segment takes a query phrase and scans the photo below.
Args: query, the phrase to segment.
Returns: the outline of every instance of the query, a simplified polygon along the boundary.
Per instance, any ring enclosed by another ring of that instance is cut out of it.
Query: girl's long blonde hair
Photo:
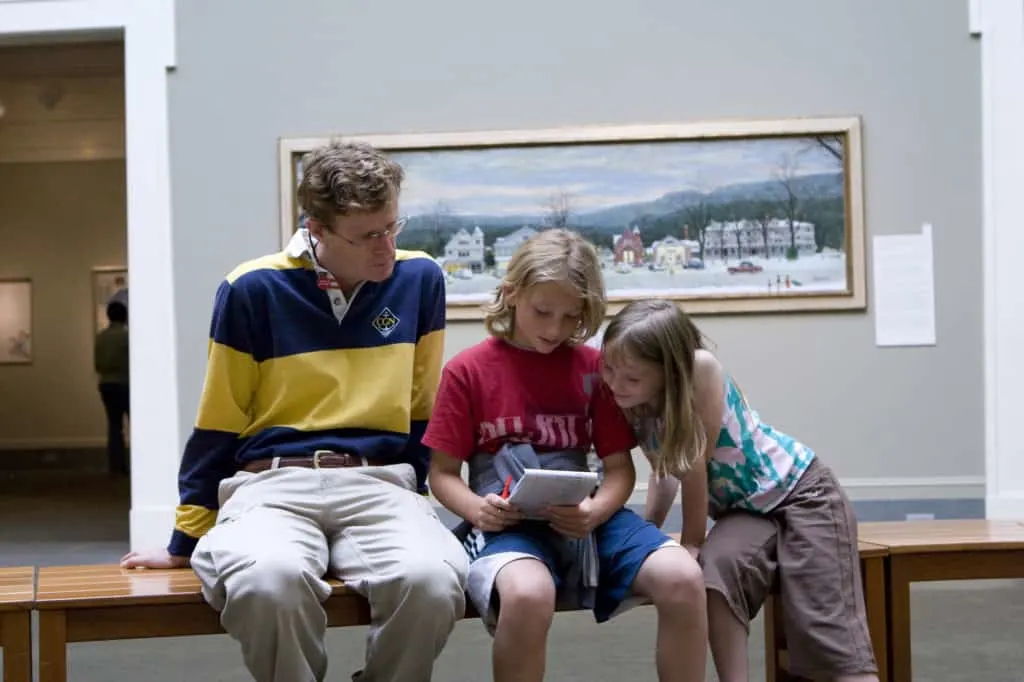
[[[649,407],[625,410],[638,430],[642,442],[657,444],[647,453],[654,473],[660,478],[670,475],[679,477],[691,470],[702,457],[707,444],[707,438],[697,411],[693,382],[695,351],[706,348],[705,338],[689,317],[672,302],[664,300],[643,300],[630,303],[612,319],[603,337],[602,352],[611,360],[621,357],[653,364],[661,369],[664,380],[664,393],[659,407],[652,416]]]

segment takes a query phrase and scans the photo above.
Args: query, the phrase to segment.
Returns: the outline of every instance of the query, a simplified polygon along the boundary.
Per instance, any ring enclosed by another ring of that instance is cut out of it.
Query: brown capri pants
[[[765,515],[736,510],[721,516],[710,531],[700,555],[706,587],[721,593],[738,620],[747,628],[769,594],[777,575],[779,582],[792,675],[816,679],[847,675],[878,673],[868,630],[860,571],[856,521],[851,504],[830,469],[815,457],[805,474],[783,502]]]

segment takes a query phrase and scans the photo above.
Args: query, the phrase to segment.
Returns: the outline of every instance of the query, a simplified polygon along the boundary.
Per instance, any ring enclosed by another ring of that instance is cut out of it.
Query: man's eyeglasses
[[[368,232],[354,239],[351,239],[337,232],[335,232],[341,239],[355,246],[362,247],[367,246],[377,240],[397,237],[408,222],[408,217],[404,217],[397,220],[384,230]]]

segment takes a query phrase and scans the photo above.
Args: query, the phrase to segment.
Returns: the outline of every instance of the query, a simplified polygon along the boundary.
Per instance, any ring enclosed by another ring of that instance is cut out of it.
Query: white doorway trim
[[[986,517],[992,519],[1024,519],[1024,445],[1019,426],[1024,405],[1024,314],[1024,296],[1020,287],[1019,259],[1024,250],[1024,205],[1020,200],[1020,185],[1024,177],[1024,49],[1024,6],[1021,0],[1001,0],[997,2],[972,2],[972,32],[981,35],[983,184],[983,238]]]
[[[163,546],[169,539],[177,497],[176,482],[180,450],[177,360],[174,297],[167,90],[167,70],[175,65],[174,0],[0,0],[0,42],[32,36],[57,40],[73,34],[123,32],[125,44],[125,127],[128,264],[131,274],[131,365],[132,369],[131,422],[132,465],[130,531],[131,549]]]

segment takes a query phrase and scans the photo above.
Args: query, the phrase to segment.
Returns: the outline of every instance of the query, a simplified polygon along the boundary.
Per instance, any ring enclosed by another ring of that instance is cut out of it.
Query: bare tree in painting
[[[445,244],[445,236],[450,228],[449,224],[452,218],[452,211],[449,205],[441,199],[434,206],[430,216],[428,227],[430,231],[430,248],[427,250],[434,256],[439,256],[443,255]]]
[[[836,160],[839,166],[842,166],[844,157],[844,143],[841,135],[817,135],[812,138],[815,146],[824,150]]]
[[[551,194],[545,206],[547,213],[549,225],[556,228],[563,228],[568,227],[569,219],[571,212],[571,198],[568,192],[563,190],[559,190]]]
[[[758,214],[759,217],[754,217],[753,222],[760,228],[762,237],[764,250],[762,256],[766,259],[770,258],[771,254],[770,233],[770,226],[773,219],[770,213],[767,210]]]
[[[706,237],[706,231],[712,221],[711,205],[709,199],[711,193],[714,189],[699,173],[693,183],[693,191],[699,196],[681,213],[680,222],[691,239],[696,238],[699,245],[699,257],[700,261],[705,261]],[[727,259],[724,248],[724,240],[720,244],[723,259]]]
[[[727,226],[732,228],[731,233],[735,242],[737,258],[740,260],[744,259],[749,253],[749,246],[745,238],[745,222],[740,214],[736,212],[734,208],[728,207],[721,215],[723,223],[721,239],[722,238],[723,251],[725,246],[726,230]],[[747,253],[744,252],[744,246],[748,246]]]
[[[787,257],[791,259],[797,259],[799,254],[795,242],[795,225],[800,218],[801,202],[797,192],[796,182],[797,172],[799,168],[798,154],[785,154],[780,159],[774,174],[776,180],[782,188],[784,195],[781,201],[781,207],[788,223],[790,235],[790,243]]]
[[[684,232],[688,233],[692,230],[691,238],[695,237],[699,245],[699,258],[703,261],[705,257],[706,239],[706,231],[711,221],[708,203],[702,199],[688,207],[683,211],[680,222],[684,225]]]
[[[836,172],[841,174],[845,173],[845,154],[846,150],[844,136],[837,134],[826,134],[811,137],[808,143],[800,153],[808,153],[823,150],[834,160]],[[816,220],[814,225],[815,239],[820,250],[829,242],[829,237],[833,237],[835,228],[825,224],[820,220]],[[804,198],[805,203],[825,198],[812,190]],[[839,243],[835,246],[841,251],[845,251],[845,240],[843,236],[844,227],[840,225]]]

